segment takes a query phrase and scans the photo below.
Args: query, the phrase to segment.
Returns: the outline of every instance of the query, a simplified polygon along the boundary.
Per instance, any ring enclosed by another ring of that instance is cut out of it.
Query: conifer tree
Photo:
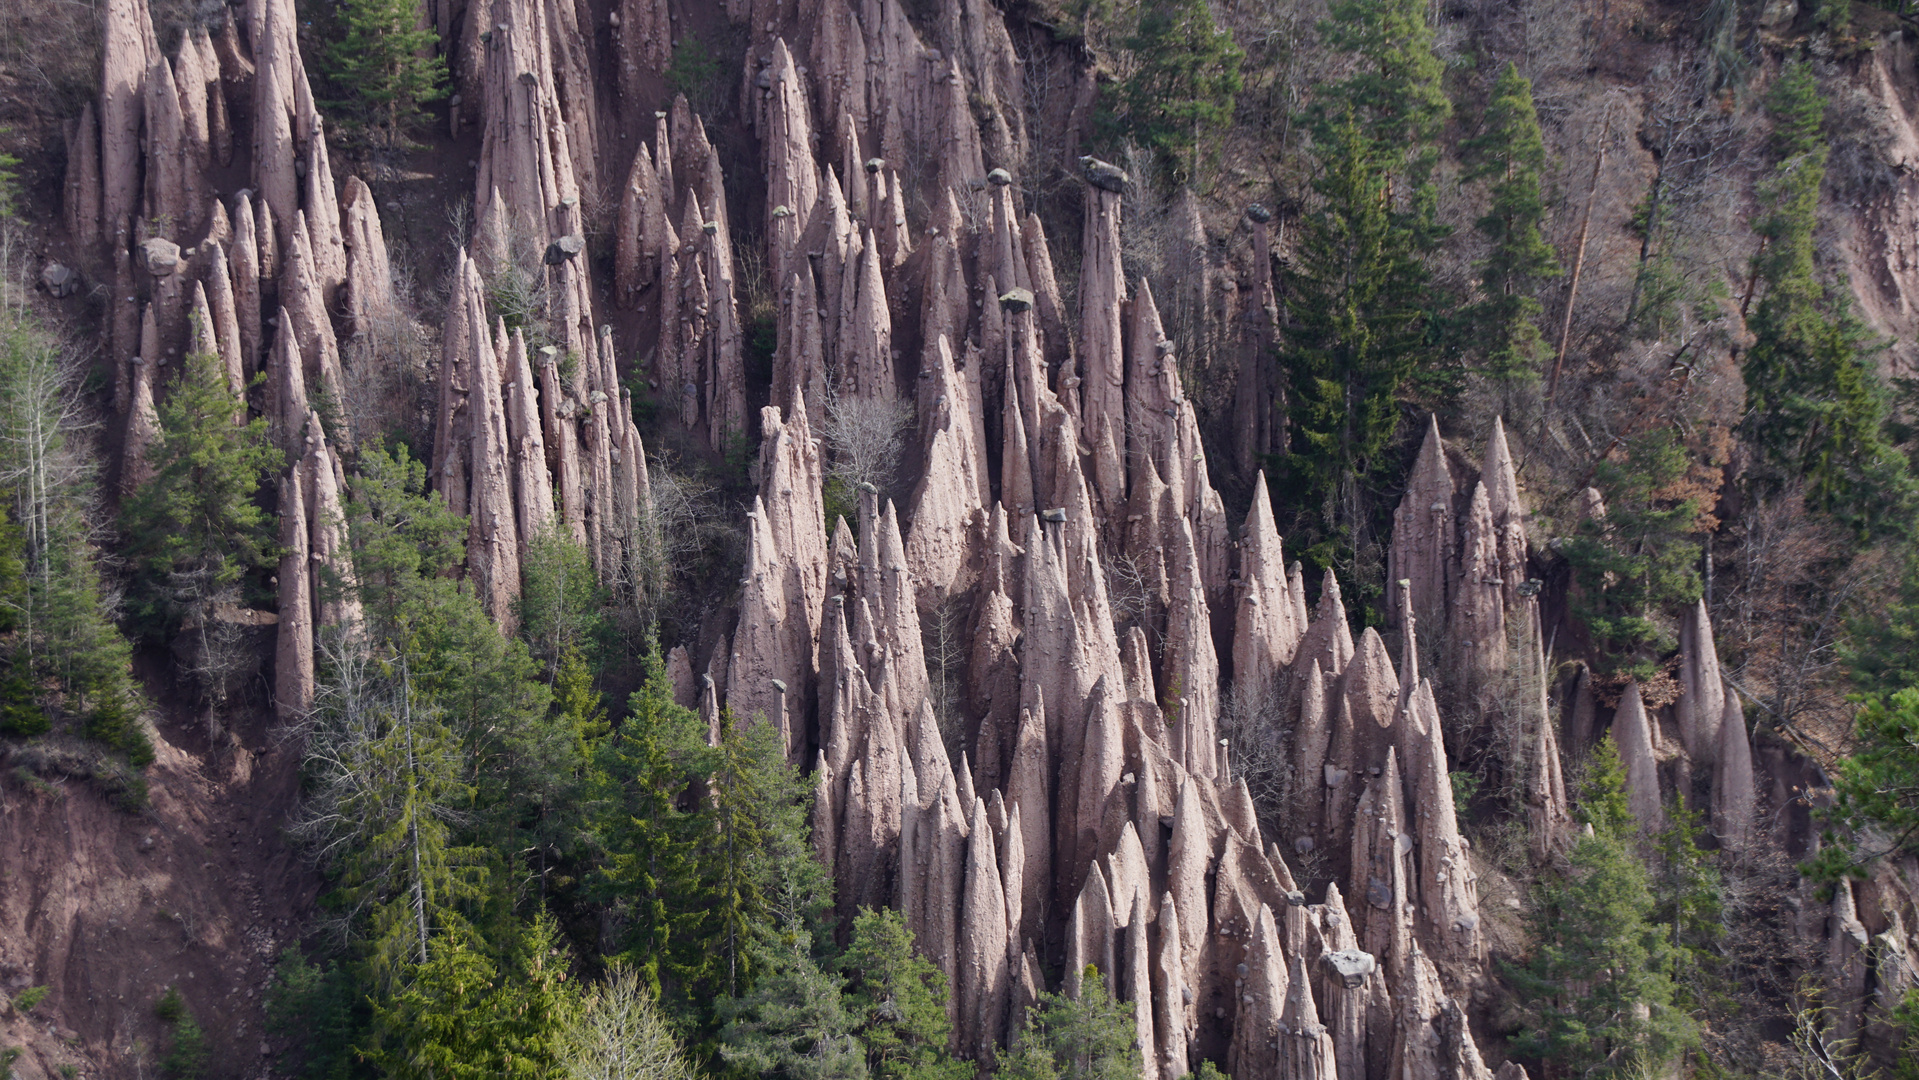
[[[274,545],[271,520],[255,501],[260,483],[281,457],[267,442],[264,419],[237,426],[233,418],[242,405],[227,383],[224,369],[216,356],[194,351],[186,356],[178,379],[158,407],[159,437],[147,452],[154,475],[124,503],[121,515],[122,530],[136,575],[136,609],[157,630],[170,631],[189,613],[199,615],[218,598],[229,595],[247,573],[268,565]]]
[[[1349,77],[1327,88],[1303,117],[1313,139],[1316,203],[1302,219],[1299,239],[1287,276],[1288,328],[1281,358],[1287,369],[1291,452],[1278,468],[1286,502],[1313,508],[1317,517],[1292,526],[1311,560],[1340,570],[1353,601],[1364,607],[1384,573],[1379,537],[1399,457],[1388,452],[1397,433],[1401,398],[1418,383],[1434,389],[1445,379],[1427,327],[1433,305],[1423,258],[1445,233],[1435,220],[1436,192],[1430,176],[1437,159],[1436,136],[1450,113],[1422,4],[1411,0],[1339,0],[1320,27],[1323,41],[1357,61]]]
[[[48,729],[56,694],[65,713],[83,716],[86,735],[125,753],[135,766],[152,761],[152,748],[137,718],[141,698],[131,678],[131,648],[109,616],[97,555],[90,541],[94,472],[68,434],[81,420],[74,406],[72,369],[54,338],[21,317],[11,317],[0,331],[0,479],[0,497],[8,521],[0,532],[4,545],[4,573],[0,575],[0,614],[11,636],[7,659],[10,672],[0,690],[0,729],[28,735]]]
[[[400,145],[408,129],[423,117],[423,107],[446,96],[446,61],[437,54],[438,36],[432,29],[418,26],[419,10],[413,0],[342,0],[336,15],[343,36],[324,51],[331,82],[345,97],[336,103],[350,119],[377,133],[388,150]]]
[[[1470,166],[1464,180],[1491,180],[1489,211],[1475,226],[1491,243],[1491,249],[1480,267],[1482,298],[1473,316],[1484,352],[1484,368],[1497,379],[1535,380],[1546,349],[1537,321],[1544,311],[1535,293],[1543,282],[1560,274],[1557,256],[1539,231],[1546,210],[1539,177],[1546,155],[1529,83],[1510,62],[1494,85],[1479,135],[1462,146]]]
[[[1427,357],[1425,295],[1427,276],[1408,222],[1391,209],[1391,177],[1358,121],[1350,114],[1321,133],[1315,147],[1323,170],[1313,186],[1323,201],[1319,211],[1302,219],[1297,252],[1289,275],[1287,345],[1293,451],[1284,464],[1293,497],[1322,512],[1309,553],[1323,565],[1337,565],[1351,581],[1366,583],[1376,577],[1359,566],[1377,553],[1376,514],[1384,502],[1380,497],[1397,460],[1390,451],[1397,428],[1401,387]]]
[[[655,651],[645,659],[645,681],[629,700],[627,717],[596,747],[591,776],[596,822],[594,840],[601,852],[592,888],[599,899],[617,904],[627,923],[621,956],[649,993],[680,1009],[690,1008],[693,985],[711,963],[699,931],[703,917],[697,899],[699,822],[693,811],[680,808],[680,797],[703,768],[704,734],[697,715],[674,702],[663,664]]]
[[[951,1025],[945,1009],[949,989],[943,972],[915,951],[913,934],[898,911],[861,909],[854,921],[852,940],[841,965],[855,982],[845,995],[859,1037],[865,1047],[870,1073],[885,1080],[961,1080],[972,1073],[972,1066],[946,1055]]]
[[[1104,975],[1089,965],[1085,971],[1078,1000],[1056,994],[1043,994],[1025,1018],[1016,1049],[1001,1059],[994,1080],[1132,1080],[1143,1072],[1131,1015],[1110,995]]]
[[[1175,179],[1190,180],[1199,167],[1207,141],[1231,123],[1236,96],[1241,88],[1240,65],[1244,55],[1228,32],[1215,25],[1207,0],[1153,0],[1141,6],[1136,31],[1124,41],[1138,66],[1102,100],[1113,100],[1118,107],[1103,115],[1104,126],[1134,138],[1163,155]]]
[[[1637,826],[1627,803],[1624,770],[1610,735],[1594,749],[1579,804],[1579,815],[1593,830],[1574,843],[1563,878],[1542,884],[1536,924],[1537,948],[1529,968],[1511,971],[1526,998],[1537,1003],[1519,1045],[1577,1075],[1596,1077],[1627,1076],[1668,1063],[1698,1038],[1692,1020],[1674,1006],[1673,961],[1670,928],[1653,922],[1656,904],[1646,867],[1636,852]]]
[[[1816,269],[1814,238],[1828,152],[1822,133],[1824,103],[1810,68],[1796,62],[1787,66],[1766,99],[1776,125],[1772,143],[1779,162],[1761,192],[1770,209],[1758,226],[1763,245],[1753,264],[1764,293],[1750,326],[1755,340],[1742,365],[1748,393],[1747,433],[1776,468],[1775,483],[1803,477],[1807,506],[1830,514],[1862,535],[1911,523],[1916,490],[1905,457],[1887,438],[1888,401],[1870,360],[1877,350],[1868,331],[1854,316],[1843,286],[1822,286]]]

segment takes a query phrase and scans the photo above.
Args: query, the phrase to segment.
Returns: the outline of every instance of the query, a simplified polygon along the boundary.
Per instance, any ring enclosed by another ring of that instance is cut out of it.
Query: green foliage
[[[806,842],[811,789],[787,761],[780,731],[763,718],[742,726],[725,711],[707,779],[712,808],[706,820],[701,890],[714,957],[712,975],[729,995],[737,995],[763,968],[771,951],[748,948],[759,930],[770,926],[785,937],[819,926],[831,901],[831,885]]]
[[[1286,304],[1290,317],[1283,360],[1288,370],[1292,453],[1278,463],[1283,505],[1310,507],[1320,512],[1292,529],[1311,559],[1340,569],[1354,604],[1378,594],[1379,539],[1400,465],[1394,449],[1402,389],[1418,370],[1434,362],[1427,336],[1427,272],[1420,258],[1416,222],[1390,208],[1392,178],[1360,124],[1349,114],[1315,142],[1322,174],[1313,182],[1322,206],[1301,221],[1299,241],[1287,274]]]
[[[884,1080],[963,1080],[973,1072],[971,1066],[946,1055],[951,1028],[945,1009],[948,991],[944,973],[913,950],[913,934],[898,911],[861,909],[855,918],[852,941],[840,965],[855,981],[846,994],[847,1006],[865,1050],[869,1073]]]
[[[362,449],[350,493],[347,513],[356,573],[369,626],[379,637],[402,640],[410,638],[415,617],[409,602],[464,561],[467,522],[449,511],[444,500],[427,495],[426,463],[413,458],[403,444],[390,452],[376,444]]]
[[[1358,124],[1371,151],[1390,172],[1403,173],[1415,212],[1431,216],[1430,172],[1438,157],[1436,138],[1452,112],[1442,85],[1443,65],[1432,49],[1433,39],[1425,5],[1417,0],[1335,0],[1318,29],[1324,42],[1332,50],[1353,54],[1360,63],[1346,79],[1330,87],[1307,117],[1316,141],[1322,141],[1330,130],[1348,119]]]
[[[842,998],[844,979],[828,970],[813,953],[811,932],[791,921],[757,938],[753,952],[759,976],[744,996],[722,999],[718,1012],[725,1025],[722,1031],[721,1059],[743,1075],[801,1080],[862,1079],[868,1076],[864,1049],[852,1033],[853,1021]]]
[[[1083,974],[1081,994],[1077,1000],[1056,994],[1043,994],[1024,1019],[1016,1049],[1002,1056],[994,1080],[1128,1080],[1141,1074],[1142,1065],[1131,1018],[1126,1009],[1110,995],[1104,976],[1090,964]]]
[[[1101,97],[1101,126],[1109,133],[1135,141],[1161,154],[1172,179],[1189,180],[1197,173],[1205,147],[1232,122],[1235,96],[1241,89],[1240,65],[1244,56],[1228,31],[1215,26],[1207,0],[1156,0],[1142,5],[1134,32],[1123,42],[1135,61],[1131,73]]]
[[[1653,921],[1670,928],[1676,1000],[1693,1007],[1703,1007],[1724,997],[1712,979],[1724,933],[1724,905],[1720,875],[1714,856],[1698,847],[1698,839],[1704,830],[1698,812],[1677,801],[1667,808],[1669,825],[1654,838]]]
[[[235,413],[245,407],[230,388],[218,357],[198,352],[187,355],[179,378],[158,407],[159,435],[146,454],[154,474],[122,505],[121,526],[134,572],[135,609],[152,628],[169,634],[187,614],[204,614],[218,598],[229,597],[248,572],[270,565],[273,557],[272,519],[254,502],[262,479],[284,460],[268,443],[263,418],[236,426]]]
[[[388,150],[403,144],[407,132],[425,118],[423,107],[446,96],[446,64],[437,52],[438,39],[434,29],[418,27],[418,6],[410,0],[339,0],[335,17],[342,37],[321,50],[326,78],[342,97],[329,103],[345,119],[377,135]]]
[[[603,606],[607,595],[599,584],[584,546],[563,528],[555,528],[528,541],[522,563],[522,592],[517,604],[521,634],[551,680],[556,673],[562,657],[568,653],[594,649],[604,629]]]
[[[1211,1060],[1204,1060],[1196,1071],[1188,1074],[1184,1080],[1228,1080],[1227,1075],[1220,1070]]]
[[[550,922],[541,919],[520,927],[503,963],[488,956],[477,939],[462,931],[435,936],[427,960],[416,967],[406,985],[374,1008],[379,1042],[366,1053],[370,1061],[395,1080],[539,1080],[553,1074],[559,1051],[558,1038],[577,1006],[576,995],[564,984],[565,954],[556,943]]]
[[[1401,464],[1395,445],[1403,400],[1417,392],[1445,392],[1451,383],[1433,332],[1432,314],[1445,300],[1433,294],[1424,257],[1446,232],[1435,219],[1437,195],[1430,176],[1437,159],[1436,137],[1450,113],[1423,5],[1412,0],[1338,0],[1318,29],[1326,46],[1351,57],[1350,75],[1320,92],[1301,120],[1312,137],[1315,205],[1304,215],[1286,278],[1287,329],[1281,359],[1286,370],[1291,453],[1275,461],[1278,503],[1308,508],[1290,527],[1299,549],[1314,563],[1338,569],[1350,605],[1375,616],[1384,563],[1381,545]]]
[[[0,220],[15,220],[18,216],[20,193],[19,167],[22,161],[16,154],[0,153]]]
[[[1879,347],[1852,311],[1844,283],[1822,286],[1816,270],[1814,236],[1828,152],[1822,133],[1824,104],[1809,67],[1789,64],[1767,98],[1775,123],[1773,146],[1780,159],[1760,193],[1768,211],[1757,226],[1763,245],[1754,262],[1754,274],[1765,290],[1750,325],[1755,340],[1742,365],[1749,398],[1745,432],[1775,469],[1773,484],[1803,478],[1806,506],[1830,515],[1863,536],[1910,525],[1918,496],[1907,459],[1888,438],[1889,401],[1871,362]]]
[[[1850,668],[1853,681],[1859,692],[1884,698],[1906,687],[1919,687],[1919,545],[1912,545],[1903,555],[1903,572],[1891,596],[1850,620],[1848,641],[1842,644],[1842,655]]]
[[[297,947],[287,946],[277,960],[266,1000],[266,1030],[289,1038],[302,1064],[297,1074],[305,1080],[333,1080],[347,1076],[354,1058],[354,1043],[362,1034],[366,1017],[359,1015],[363,998],[347,969],[333,961],[321,966],[309,963]]]
[[[1479,135],[1461,147],[1469,164],[1465,180],[1492,180],[1489,211],[1475,226],[1492,243],[1491,251],[1480,266],[1482,299],[1471,317],[1484,353],[1484,369],[1498,379],[1537,379],[1538,367],[1548,352],[1537,322],[1544,310],[1536,295],[1542,283],[1562,273],[1556,255],[1539,230],[1547,210],[1539,179],[1546,157],[1528,80],[1510,63],[1494,86]]]
[[[13,999],[13,1007],[23,1014],[32,1012],[50,993],[50,988],[46,986],[36,986],[25,989]]]
[[[171,1029],[168,1046],[160,1061],[161,1071],[172,1080],[199,1080],[205,1073],[209,1051],[203,1031],[176,988],[170,987],[156,1004],[155,1011],[158,1018]]]
[[[1856,827],[1878,826],[1889,840],[1887,851],[1919,851],[1919,688],[1905,688],[1886,697],[1863,700],[1855,719],[1855,750],[1850,756],[1839,758],[1834,767],[1835,805],[1830,813],[1837,820]]]
[[[95,479],[78,446],[69,443],[67,433],[81,418],[73,412],[72,368],[57,339],[18,316],[0,324],[0,506],[4,506],[5,524],[0,530],[0,622],[11,634],[0,654],[0,731],[28,736],[49,730],[55,716],[79,716],[83,734],[124,754],[135,768],[150,763],[154,752],[139,719],[141,697],[131,675],[131,649],[115,625],[91,537]]]
[[[683,1010],[692,1008],[692,984],[711,962],[699,929],[704,915],[698,904],[699,840],[701,824],[695,810],[680,808],[681,796],[705,766],[704,731],[696,714],[675,704],[662,660],[655,651],[645,661],[645,681],[629,702],[628,715],[596,749],[591,772],[594,841],[600,852],[594,884],[596,899],[610,903],[624,916],[623,961],[630,964],[647,993],[658,996],[671,985],[670,1003]]]
[[[1698,600],[1702,587],[1696,565],[1699,547],[1693,536],[1701,531],[1701,499],[1680,486],[1689,468],[1688,456],[1670,429],[1659,429],[1626,441],[1624,457],[1603,459],[1596,468],[1593,483],[1605,499],[1606,516],[1583,521],[1562,547],[1578,587],[1572,609],[1592,634],[1602,666],[1634,668],[1640,675],[1651,657],[1671,645],[1659,614]]]
[[[1698,1040],[1691,1018],[1674,1006],[1674,950],[1670,929],[1655,922],[1657,904],[1646,868],[1634,850],[1638,828],[1626,804],[1624,771],[1609,735],[1596,747],[1579,803],[1580,817],[1594,828],[1573,845],[1564,875],[1540,884],[1535,925],[1537,948],[1527,968],[1509,970],[1525,999],[1532,1002],[1528,1025],[1516,1042],[1522,1052],[1537,1054],[1574,1075],[1605,1077],[1634,1075],[1634,1070],[1660,1067]]]
[[[675,92],[686,96],[689,103],[697,113],[712,115],[723,100],[726,88],[722,61],[697,34],[685,34],[674,46],[672,57],[665,75],[668,86]]]

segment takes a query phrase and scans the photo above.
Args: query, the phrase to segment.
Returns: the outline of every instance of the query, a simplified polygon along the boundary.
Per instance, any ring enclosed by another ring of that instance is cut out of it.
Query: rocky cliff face
[[[1072,154],[1095,77],[1083,66],[1037,115],[1004,15],[981,0],[942,0],[915,21],[898,0],[741,0],[726,7],[748,38],[741,108],[758,143],[758,178],[728,177],[705,118],[657,93],[679,4],[627,0],[604,12],[541,0],[475,0],[439,12],[468,121],[481,130],[472,190],[476,227],[446,290],[433,429],[433,488],[470,521],[466,573],[496,619],[510,625],[527,543],[558,527],[584,544],[603,583],[628,589],[654,557],[647,461],[626,385],[647,380],[667,422],[713,448],[760,443],[736,623],[672,657],[683,703],[775,723],[814,783],[813,850],[834,873],[841,913],[886,904],[903,910],[923,952],[949,976],[959,1052],[989,1063],[1035,997],[1097,966],[1132,1009],[1148,1074],[1174,1080],[1204,1056],[1245,1077],[1490,1077],[1501,1054],[1475,1034],[1499,912],[1481,910],[1482,864],[1455,820],[1455,756],[1495,736],[1524,793],[1536,864],[1558,859],[1572,839],[1563,762],[1596,737],[1590,680],[1551,667],[1526,494],[1502,426],[1474,447],[1431,422],[1396,515],[1387,574],[1393,625],[1355,637],[1330,574],[1310,600],[1301,566],[1287,559],[1258,461],[1281,441],[1270,387],[1247,364],[1234,389],[1232,472],[1256,483],[1245,520],[1230,519],[1153,290],[1123,262],[1125,172]],[[112,282],[108,333],[124,484],[137,480],[154,427],[155,372],[200,338],[239,383],[265,372],[255,403],[286,454],[272,686],[282,722],[311,707],[316,634],[351,633],[359,614],[316,583],[353,574],[339,528],[350,429],[313,406],[348,397],[354,339],[394,307],[379,206],[361,177],[336,177],[297,44],[292,0],[251,0],[238,23],[162,54],[143,0],[109,0],[101,98],[71,128],[65,221],[75,253]],[[172,980],[203,1015],[239,1018],[211,1035],[240,1062],[255,1060],[260,962],[296,926],[306,894],[272,831],[290,796],[290,757],[253,746],[217,781],[176,748],[161,756],[151,820],[122,819],[81,798],[16,801],[0,842],[19,859],[0,893],[0,983],[54,985],[54,1021],[7,1019],[41,1071],[71,1059],[118,1076],[130,1040],[151,1037],[143,995]],[[1739,853],[1781,850],[1782,768],[1754,749],[1702,605],[1686,624],[1678,702],[1654,709],[1628,684],[1612,719],[1640,819],[1652,828],[1680,776],[1705,778],[1715,837]],[[1911,984],[1908,894],[1887,881],[1843,893],[1803,925],[1830,944],[1835,1009],[1857,1031],[1890,987]],[[829,393],[842,408],[914,402],[917,473],[892,494],[862,491],[857,522],[824,520],[822,411]],[[1202,267],[1193,287],[1232,293],[1204,338],[1214,356],[1260,357],[1276,338],[1269,211],[1252,206],[1233,228],[1246,262]],[[1905,326],[1911,269],[1897,239],[1911,199],[1902,180],[1884,189],[1846,248],[1882,326]],[[544,349],[489,314],[485,277],[530,251],[547,299]],[[957,732],[935,716],[921,627],[954,611],[967,621]],[[743,242],[778,296],[770,387],[745,370]],[[1222,723],[1228,715],[1275,734],[1283,805],[1257,806]],[[1078,236],[1046,235],[1028,181],[1067,166],[1084,216]],[[1860,76],[1888,104],[1909,96],[1913,64],[1900,45],[1871,53]],[[224,821],[234,844],[272,850],[225,891],[202,886]],[[613,223],[610,279],[585,253],[590,213]],[[246,169],[247,190],[216,192],[215,165]],[[116,949],[142,958],[102,981],[96,958]],[[1196,252],[1215,241],[1193,208],[1181,221]],[[1060,282],[1053,253],[1071,249],[1077,283]],[[1029,123],[1066,140],[1037,145]]]

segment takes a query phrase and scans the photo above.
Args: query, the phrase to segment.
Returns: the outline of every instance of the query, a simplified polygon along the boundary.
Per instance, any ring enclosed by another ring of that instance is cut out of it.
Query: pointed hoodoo
[[[1626,775],[1628,805],[1643,835],[1654,835],[1664,827],[1664,815],[1658,779],[1658,764],[1652,739],[1652,732],[1637,680],[1628,682],[1615,711],[1612,734]]]
[[[1127,176],[1115,167],[1089,158],[1083,160],[1089,185],[1086,195],[1080,294],[1078,358],[1083,370],[1080,413],[1082,443],[1097,450],[1109,442],[1116,451],[1125,445],[1124,377],[1121,304],[1126,297],[1120,239],[1121,196]],[[1107,471],[1096,467],[1093,474],[1102,482],[1097,494],[1104,505],[1117,508],[1124,497],[1124,490],[1112,490]]]
[[[1450,684],[1482,696],[1489,692],[1493,677],[1507,668],[1505,592],[1500,575],[1499,533],[1493,517],[1488,487],[1483,480],[1474,486],[1453,573],[1446,630],[1451,669],[1446,673]]]
[[[1479,925],[1476,875],[1457,826],[1454,796],[1439,718],[1429,681],[1421,681],[1406,722],[1414,729],[1407,736],[1414,744],[1413,783],[1416,794],[1414,826],[1419,846],[1418,904],[1420,916],[1420,940],[1428,952],[1457,979],[1476,969],[1484,957],[1484,941]]]
[[[1755,781],[1752,753],[1744,716],[1736,691],[1727,685],[1723,690],[1723,711],[1718,733],[1717,758],[1714,771],[1713,806],[1715,831],[1725,847],[1736,855],[1745,855],[1755,836],[1754,814],[1756,806]]]
[[[970,548],[988,479],[983,474],[985,458],[978,441],[984,434],[973,410],[973,394],[954,370],[952,354],[945,337],[936,340],[930,374],[934,396],[930,409],[922,412],[922,421],[933,431],[925,454],[925,467],[913,498],[913,518],[905,539],[905,557],[913,573],[921,605],[930,609],[971,582],[963,576],[972,564]]]
[[[283,723],[301,720],[312,707],[315,689],[314,633],[309,555],[309,539],[305,508],[306,498],[301,468],[295,467],[281,483],[279,500],[282,508],[279,539],[282,552],[278,573],[278,615],[275,672],[275,699],[277,712]]]
[[[1311,622],[1306,628],[1295,651],[1293,667],[1297,669],[1310,660],[1316,660],[1323,674],[1334,677],[1341,673],[1354,654],[1354,644],[1348,624],[1337,579],[1330,567],[1324,573],[1319,603]]]
[[[354,334],[363,337],[373,332],[395,313],[391,269],[378,210],[371,189],[357,175],[347,179],[343,223],[346,268],[345,308]]]
[[[1288,1007],[1289,977],[1273,910],[1263,903],[1253,920],[1252,935],[1243,960],[1232,969],[1243,973],[1234,980],[1237,1009],[1232,1026],[1232,1036],[1227,1072],[1234,1077],[1278,1077],[1286,1075],[1282,1070],[1288,1038],[1283,1018]]]
[[[962,1054],[980,1062],[990,1062],[1006,1027],[1009,985],[1009,941],[1006,904],[992,828],[988,824],[986,802],[974,799],[959,923],[958,959],[959,1043]]]
[[[1237,693],[1250,702],[1271,698],[1276,692],[1281,669],[1291,663],[1303,627],[1295,626],[1281,541],[1274,520],[1263,470],[1258,475],[1241,547],[1239,595],[1232,662]]]
[[[765,92],[765,124],[760,133],[765,148],[767,225],[771,280],[781,282],[794,265],[796,247],[804,221],[802,215],[810,213],[818,200],[819,188],[805,86],[783,37],[775,40],[771,64],[765,73],[771,80]]]
[[[1242,478],[1253,472],[1258,461],[1272,448],[1283,443],[1286,423],[1271,381],[1271,365],[1267,359],[1278,337],[1278,307],[1272,280],[1269,226],[1273,214],[1265,207],[1255,203],[1244,212],[1251,234],[1253,283],[1244,298],[1238,329],[1239,370],[1234,399],[1234,447],[1237,472]]]
[[[515,625],[514,603],[520,594],[520,572],[518,514],[512,495],[511,445],[507,430],[499,363],[492,336],[485,332],[483,313],[472,312],[472,390],[469,402],[471,479],[467,567],[476,591],[489,615],[504,629]]]
[[[362,615],[357,580],[348,543],[346,511],[339,480],[342,473],[338,459],[328,443],[318,412],[310,412],[305,429],[306,453],[300,467],[302,482],[308,502],[306,518],[312,536],[311,557],[317,577],[313,582],[315,631],[336,627],[349,634],[360,624]]]
[[[1389,582],[1407,581],[1414,616],[1434,633],[1445,625],[1455,533],[1453,513],[1454,486],[1436,419],[1433,415],[1410,476],[1407,490],[1395,511],[1387,574]]]
[[[1720,749],[1719,723],[1726,710],[1725,692],[1716,651],[1711,620],[1703,598],[1696,602],[1682,624],[1680,645],[1682,660],[1679,672],[1682,692],[1675,705],[1681,737],[1687,754],[1695,763],[1704,764],[1714,761]]]
[[[1499,576],[1504,588],[1504,602],[1509,609],[1518,604],[1520,586],[1527,577],[1528,544],[1526,532],[1527,514],[1520,497],[1516,468],[1507,443],[1502,419],[1496,416],[1481,472],[1482,481],[1487,487],[1490,514],[1496,536]]]

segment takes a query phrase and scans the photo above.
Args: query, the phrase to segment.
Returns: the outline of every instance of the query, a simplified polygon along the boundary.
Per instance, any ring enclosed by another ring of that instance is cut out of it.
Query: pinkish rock
[[[1724,707],[1718,735],[1718,750],[1714,770],[1713,807],[1715,831],[1726,848],[1739,856],[1748,852],[1756,831],[1754,819],[1756,799],[1753,759],[1743,711],[1736,692],[1728,686],[1723,689]]]
[[[68,230],[78,248],[89,252],[97,249],[103,240],[101,155],[99,126],[92,101],[87,101],[80,117],[66,127],[67,168],[63,192],[63,209]]]
[[[1290,1075],[1283,1071],[1288,1034],[1283,1022],[1292,988],[1273,911],[1262,904],[1256,913],[1243,964],[1245,972],[1235,984],[1236,1011],[1227,1068],[1230,1075],[1250,1077],[1278,1077]]]
[[[1726,697],[1715,646],[1712,624],[1704,600],[1700,598],[1682,622],[1680,648],[1683,658],[1679,673],[1682,692],[1675,706],[1681,737],[1688,756],[1696,763],[1704,764],[1712,761],[1719,753],[1718,729],[1720,719],[1726,712]]]
[[[346,289],[344,298],[347,315],[355,335],[366,335],[383,321],[392,318],[395,312],[390,263],[377,207],[371,190],[358,176],[347,179],[343,221]]]
[[[280,484],[279,501],[282,508],[279,539],[282,552],[278,572],[278,615],[275,672],[275,701],[277,713],[283,723],[302,721],[312,706],[315,690],[314,632],[309,569],[309,543],[305,509],[306,497],[300,469],[295,467]]]
[[[1446,625],[1455,533],[1453,513],[1454,486],[1435,416],[1430,416],[1428,429],[1408,480],[1408,487],[1395,511],[1393,532],[1388,555],[1387,581],[1408,583],[1414,616],[1433,630]]]
[[[957,1035],[962,1053],[976,1061],[990,1062],[1004,1033],[1009,996],[1007,912],[992,829],[988,827],[985,801],[974,799],[966,864],[966,877],[959,922],[957,997],[960,1021]]]
[[[1629,681],[1615,710],[1612,734],[1626,775],[1628,804],[1642,834],[1650,836],[1664,828],[1665,821],[1658,776],[1658,766],[1649,719],[1645,711],[1637,681]]]

